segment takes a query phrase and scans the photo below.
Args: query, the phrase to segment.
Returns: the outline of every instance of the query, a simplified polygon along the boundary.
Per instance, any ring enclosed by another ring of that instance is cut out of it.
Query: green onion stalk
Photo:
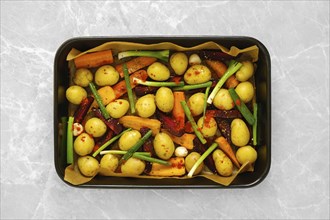
[[[215,87],[212,91],[207,100],[208,103],[211,104],[212,104],[213,100],[215,96],[221,88],[228,78],[238,71],[241,67],[242,65],[243,64],[234,60],[231,60],[229,63],[227,71],[224,74],[218,82]]]
[[[168,62],[170,52],[169,50],[155,51],[149,51],[137,50],[135,51],[127,51],[119,52],[118,54],[118,58],[119,60],[127,57],[137,56],[141,56],[152,57],[159,59],[165,62]]]

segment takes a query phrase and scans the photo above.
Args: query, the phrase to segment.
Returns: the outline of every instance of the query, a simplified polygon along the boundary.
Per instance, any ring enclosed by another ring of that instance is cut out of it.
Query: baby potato
[[[252,147],[248,145],[239,148],[236,153],[236,157],[240,164],[243,164],[247,162],[250,162],[251,164],[255,162],[257,158],[257,154],[256,150]]]
[[[137,113],[140,117],[147,118],[151,116],[155,113],[156,109],[155,99],[155,95],[151,94],[147,94],[147,95],[140,97],[137,101],[135,105],[135,106]]]
[[[174,106],[174,96],[172,90],[166,87],[161,87],[157,90],[155,98],[156,105],[158,108],[160,110],[167,113],[172,111],[172,110]]]
[[[131,130],[126,132],[120,137],[118,144],[119,148],[122,150],[126,151],[128,150],[136,144],[141,138],[141,133],[139,131],[135,130]]]
[[[109,86],[113,85],[117,83],[119,79],[119,74],[115,68],[113,66],[109,65],[105,65],[98,68],[95,74],[95,83],[99,86],[104,86],[109,85]]]
[[[172,68],[177,75],[183,75],[187,68],[188,64],[188,59],[185,53],[181,52],[177,52],[172,55],[171,54],[170,60],[170,64]]]
[[[239,147],[241,147],[247,145],[250,139],[250,133],[248,128],[246,124],[242,119],[236,118],[231,123],[231,140],[233,144]]]
[[[191,152],[185,159],[185,167],[187,171],[188,172],[189,172],[197,161],[201,156],[199,153],[195,152]],[[204,165],[203,161],[197,168],[195,171],[193,175],[195,175],[199,174],[202,170],[204,166]]]
[[[106,107],[106,109],[109,114],[112,118],[120,118],[126,114],[129,108],[129,102],[127,100],[123,99],[118,99],[114,101],[109,103]]]
[[[227,89],[221,88],[215,96],[213,100],[213,105],[217,108],[221,110],[229,110],[233,108],[234,106],[234,102],[230,95],[229,91]]]
[[[193,116],[197,116],[203,113],[203,109],[205,97],[204,93],[198,92],[200,93],[196,93],[189,97],[187,104]]]
[[[175,150],[175,146],[173,142],[173,141],[169,135],[163,132],[159,132],[155,137],[153,141],[153,144],[156,155],[160,158],[166,160],[170,158],[173,154]]]
[[[94,137],[101,137],[106,132],[107,128],[106,124],[100,119],[95,117],[91,117],[93,118],[88,119],[86,123],[85,124],[85,130],[86,132]]]
[[[145,166],[145,162],[139,159],[132,157],[125,162],[125,163],[121,165],[121,171],[123,174],[132,175],[139,175],[144,172]]]
[[[80,134],[74,141],[73,146],[75,151],[78,155],[83,156],[87,155],[91,153],[94,147],[95,143],[93,138],[88,134],[84,132],[85,133]]]
[[[236,92],[241,100],[245,103],[246,103],[252,100],[254,96],[254,88],[251,82],[247,81],[239,83],[235,89]]]
[[[150,78],[156,81],[166,81],[170,76],[170,72],[168,68],[163,64],[159,62],[154,62],[154,63],[150,65],[147,69],[147,73]]]
[[[73,78],[73,82],[77,85],[81,86],[82,87],[87,87],[89,83],[93,81],[93,75],[91,71],[86,68],[79,68],[81,69],[77,69],[75,73]]]
[[[233,164],[229,157],[221,150],[220,149],[216,149],[213,153],[212,155],[215,165],[217,172],[222,176],[231,176],[233,172]]]
[[[184,77],[184,81],[188,84],[197,84],[206,82],[210,80],[211,78],[211,72],[208,67],[198,64],[192,66],[185,72]]]
[[[213,117],[208,120],[206,120],[205,118],[203,127],[202,128],[203,118],[202,116],[197,122],[198,129],[199,129],[205,138],[212,137],[216,134],[217,128],[217,124],[216,120]]]
[[[101,159],[100,163],[100,167],[112,172],[114,172],[115,171],[117,167],[119,162],[118,157],[114,156],[116,155],[110,154],[105,154]]]
[[[87,97],[87,93],[85,89],[80,86],[74,85],[72,86],[70,86],[66,91],[66,97],[70,103],[77,105],[79,105],[83,99]]]
[[[241,63],[243,64],[241,68],[236,72],[236,79],[241,82],[246,81],[250,78],[251,78],[254,72],[254,67],[252,62],[250,61],[242,61]]]
[[[88,156],[82,156],[84,157],[79,157],[77,163],[78,161],[78,167],[81,173],[85,176],[90,177],[94,176],[98,173],[99,167],[99,163],[94,157]]]

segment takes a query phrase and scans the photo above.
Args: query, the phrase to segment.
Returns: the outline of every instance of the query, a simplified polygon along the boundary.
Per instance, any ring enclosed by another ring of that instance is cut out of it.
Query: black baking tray
[[[265,46],[258,40],[252,37],[240,36],[179,36],[171,37],[149,36],[136,36],[134,37],[85,37],[73,38],[66,41],[59,47],[56,53],[54,61],[54,158],[55,168],[58,175],[64,182],[72,186],[74,186],[64,180],[64,173],[66,165],[66,151],[65,146],[61,146],[61,138],[59,129],[59,125],[62,116],[67,116],[68,112],[68,102],[59,100],[58,92],[60,89],[67,88],[69,83],[69,72],[66,57],[70,50],[73,48],[84,51],[110,41],[120,41],[149,44],[164,42],[171,42],[184,47],[192,47],[210,41],[215,42],[228,48],[235,46],[239,48],[244,48],[255,45],[259,46],[259,58],[257,62],[257,69],[255,75],[257,103],[260,103],[258,117],[258,123],[259,143],[257,147],[258,154],[258,158],[255,163],[254,172],[249,172],[241,174],[234,180],[230,186],[223,186],[204,178],[195,178],[182,180],[173,178],[157,179],[144,179],[97,176],[87,183],[77,187],[100,188],[245,188],[254,186],[262,182],[269,172],[271,163],[271,64],[269,52]]]

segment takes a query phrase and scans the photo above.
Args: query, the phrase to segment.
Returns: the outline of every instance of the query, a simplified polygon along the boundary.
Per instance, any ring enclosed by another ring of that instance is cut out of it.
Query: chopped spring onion
[[[182,101],[180,102],[182,106],[182,107],[184,110],[185,114],[190,122],[193,129],[196,135],[201,142],[201,143],[205,144],[207,142],[205,138],[204,138],[202,133],[200,132],[196,123],[194,119],[188,106],[187,105],[186,101]]]
[[[68,120],[67,133],[67,162],[68,164],[72,164],[73,162],[73,135],[72,130],[74,118],[75,117],[69,116]]]
[[[138,84],[147,86],[156,87],[180,87],[184,86],[184,82],[183,81],[177,82],[162,82],[148,81],[144,81],[140,79],[136,78],[133,78],[133,82]]]
[[[97,90],[96,89],[96,88],[93,82],[91,82],[90,81],[89,86],[94,96],[95,100],[96,100],[105,119],[109,119],[110,117],[110,116],[105,107],[103,104],[102,99]]]
[[[188,174],[188,177],[192,177],[194,173],[200,164],[204,161],[206,157],[212,153],[218,146],[218,144],[217,143],[213,143],[201,156],[196,162],[191,169]]]
[[[190,85],[185,85],[178,87],[173,88],[172,90],[175,91],[184,91],[188,90],[197,89],[211,87],[212,83],[213,82],[209,81],[207,82],[198,84]]]
[[[218,82],[213,90],[209,96],[207,102],[210,104],[212,104],[213,100],[216,95],[228,78],[238,71],[241,67],[242,65],[243,64],[234,60],[231,60],[229,63],[228,69],[227,70]]]
[[[132,128],[129,128],[119,134],[112,138],[101,146],[98,150],[93,153],[93,157],[94,157],[102,151],[108,146],[113,143],[118,139],[126,132],[132,130]]]
[[[254,120],[255,120],[252,128],[253,138],[253,144],[255,147],[258,143],[257,136],[257,130],[258,118],[257,120],[258,112],[258,105],[257,103],[253,103],[253,112]]]
[[[128,97],[130,106],[131,113],[133,114],[135,113],[135,109],[134,98],[131,86],[129,74],[126,63],[124,63],[123,68],[125,82],[127,90]]]
[[[118,54],[118,58],[119,60],[125,58],[125,57],[140,56],[154,57],[159,59],[165,62],[168,62],[170,52],[169,50],[155,51],[142,51],[136,50],[138,51],[127,51],[119,52]]]

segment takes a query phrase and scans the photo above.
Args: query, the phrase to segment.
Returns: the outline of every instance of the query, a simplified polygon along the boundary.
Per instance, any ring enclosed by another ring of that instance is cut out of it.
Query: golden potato
[[[172,68],[177,75],[183,75],[187,68],[188,64],[188,59],[185,53],[181,52],[177,52],[173,54],[172,54],[170,58],[170,64]]]
[[[86,68],[79,68],[81,69],[77,69],[75,73],[73,78],[73,82],[77,85],[81,86],[82,87],[87,87],[89,83],[93,81],[93,75],[91,71]]]
[[[154,62],[154,63],[150,65],[147,69],[147,73],[150,78],[156,81],[166,81],[170,76],[170,72],[168,68],[163,64],[159,62]]]
[[[70,103],[77,105],[79,105],[83,99],[87,97],[87,93],[85,89],[80,86],[74,85],[72,86],[70,86],[66,91],[66,97]]]
[[[81,156],[83,156],[87,155],[91,153],[93,149],[95,144],[94,140],[90,135],[86,133],[81,133],[74,141],[74,149],[77,154]]]
[[[215,96],[213,100],[213,105],[217,108],[221,110],[231,110],[235,105],[233,100],[230,95],[229,91],[227,89],[221,88]]]
[[[213,153],[212,155],[215,165],[217,172],[222,176],[231,176],[233,172],[233,164],[231,160],[229,158],[222,150],[218,149],[216,149]]]
[[[188,84],[197,84],[206,82],[210,80],[211,78],[211,72],[208,67],[198,64],[192,66],[185,72],[184,77],[184,81]]]
[[[159,132],[155,137],[153,141],[153,144],[156,155],[160,158],[166,160],[170,158],[173,154],[175,150],[175,146],[173,142],[173,141],[169,135],[163,132]]]
[[[189,97],[187,104],[193,116],[197,116],[203,113],[203,110],[205,98],[205,94],[200,92],[198,93],[196,93]]]
[[[254,67],[252,62],[250,61],[242,61],[241,63],[243,64],[241,68],[236,72],[236,79],[241,82],[246,81],[251,78],[254,73]]]
[[[145,162],[139,159],[132,157],[125,162],[125,163],[121,165],[121,171],[123,174],[132,175],[139,175],[144,172],[145,166]]]
[[[107,127],[105,123],[100,119],[95,117],[91,117],[93,118],[88,119],[84,127],[86,132],[94,137],[100,137],[104,135],[107,129]]]
[[[118,165],[119,161],[118,157],[114,156],[116,155],[110,154],[105,154],[101,159],[100,163],[100,167],[112,172],[114,172],[116,169]]]
[[[156,105],[158,108],[160,110],[167,113],[172,111],[172,110],[174,106],[174,96],[172,90],[166,87],[160,87],[157,91],[155,97],[155,101]]]
[[[254,95],[254,88],[251,82],[247,81],[245,82],[243,82],[239,83],[235,89],[235,90],[239,97],[244,103],[248,103],[249,102],[253,99]]]
[[[91,177],[95,176],[98,173],[99,169],[99,163],[94,157],[88,156],[82,156],[84,157],[79,157],[77,163],[78,161],[78,167],[80,171],[84,176]]]
[[[250,133],[248,128],[246,124],[242,119],[236,118],[231,123],[231,140],[233,144],[239,147],[241,147],[247,145],[250,139]]]
[[[118,145],[120,149],[126,151],[128,150],[136,144],[141,138],[141,133],[139,131],[135,130],[131,130],[126,132],[119,138]]]
[[[126,114],[129,108],[129,102],[127,100],[123,99],[117,99],[117,100],[110,102],[106,107],[106,109],[109,114],[112,118],[120,118]]]
[[[202,128],[203,118],[202,116],[197,122],[197,125],[199,129],[205,138],[213,137],[216,133],[217,129],[217,124],[216,120],[213,117],[207,120],[204,120],[204,124]]]
[[[104,86],[108,85],[110,86],[116,84],[119,80],[119,74],[115,68],[113,66],[109,65],[105,65],[98,68],[95,74],[95,83],[99,86]]]
[[[236,153],[236,157],[240,164],[243,164],[247,162],[250,162],[251,164],[255,162],[257,158],[257,154],[256,150],[252,147],[248,145],[239,148]]]
[[[156,109],[155,99],[155,95],[151,94],[147,94],[147,95],[140,97],[137,101],[135,105],[135,106],[137,113],[140,117],[147,118],[151,116],[155,113]]]
[[[197,161],[201,156],[199,153],[195,152],[191,152],[190,155],[189,153],[185,159],[185,167],[187,171],[188,172],[189,172]],[[197,168],[195,171],[193,175],[195,175],[199,174],[202,170],[204,166],[204,163],[201,163]]]

